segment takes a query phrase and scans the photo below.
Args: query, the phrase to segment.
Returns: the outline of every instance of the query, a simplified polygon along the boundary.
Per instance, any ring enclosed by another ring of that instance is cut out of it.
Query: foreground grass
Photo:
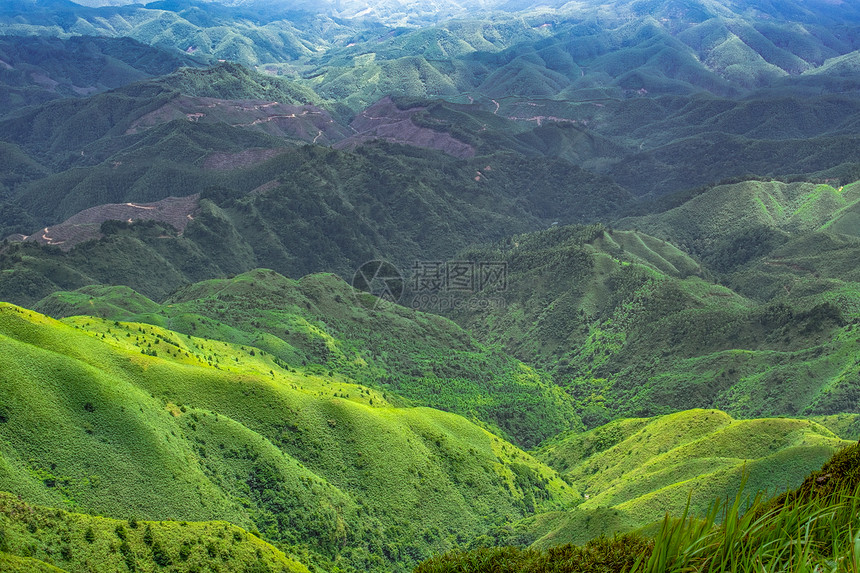
[[[799,573],[860,572],[860,443],[840,451],[819,471],[810,475],[799,488],[772,500],[766,500],[760,492],[751,500],[744,492],[744,481],[733,500],[715,500],[704,517],[693,517],[687,506],[680,518],[666,515],[653,539],[638,535],[598,538],[581,547],[569,544],[542,550],[510,547],[482,548],[467,552],[452,552],[426,561],[416,568],[415,573],[479,572],[636,573],[729,572],[760,573],[775,571]]]
[[[532,573],[571,572],[577,571],[600,573],[609,573],[626,570],[635,564],[639,555],[650,555],[653,543],[645,538],[629,535],[611,538],[601,537],[591,541],[581,547],[569,544],[555,547],[543,551],[532,549],[520,549],[515,547],[483,548],[472,551],[459,551],[436,557],[423,563],[415,569],[415,573],[473,573],[486,572],[503,573],[526,572]]]
[[[581,547],[569,544],[543,550],[500,547],[453,552],[428,560],[415,569],[415,573],[620,573],[742,572],[761,573],[774,571],[799,573],[860,572],[860,529],[856,520],[860,509],[860,490],[845,489],[824,497],[782,506],[760,515],[757,509],[766,506],[761,497],[756,498],[749,511],[741,512],[743,498],[740,492],[730,507],[716,501],[705,519],[690,518],[686,513],[679,519],[667,515],[654,539],[632,535],[596,539]]]
[[[718,571],[757,572],[773,571],[798,572],[860,571],[860,532],[857,527],[857,516],[860,509],[860,490],[844,489],[824,497],[782,506],[760,515],[757,510],[763,503],[759,497],[750,509],[742,514],[739,510],[742,499],[740,493],[731,507],[724,508],[725,519],[721,525],[716,521],[723,508],[716,502],[704,521],[685,517],[679,520],[665,519],[655,541],[654,550],[649,556],[641,558],[631,570],[637,573],[669,573],[685,571],[714,572]]]

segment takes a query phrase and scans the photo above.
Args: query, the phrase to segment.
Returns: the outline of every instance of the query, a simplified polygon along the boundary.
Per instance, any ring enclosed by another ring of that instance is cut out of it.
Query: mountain
[[[127,38],[115,38],[74,36],[67,39],[40,37],[0,36],[0,101],[4,115],[20,107],[43,103],[52,100],[70,97],[83,97],[149,78],[168,74],[182,67],[199,67],[203,63],[194,57],[148,46]]]
[[[249,347],[188,336],[150,325],[79,317],[60,322],[6,303],[0,306],[0,335],[4,349],[2,421],[0,431],[4,445],[0,473],[0,487],[33,503],[125,519],[190,521],[227,520],[244,527],[323,569],[407,570],[415,561],[468,539],[496,521],[571,505],[580,495],[537,459],[459,416],[426,408],[394,408],[380,392],[355,384],[342,374],[309,371],[297,363],[285,364],[269,354]],[[170,558],[183,538],[163,543]]]
[[[505,261],[508,269],[506,291],[470,294],[446,313],[485,342],[501,344],[524,362],[551,366],[552,377],[576,399],[578,411],[589,427],[625,413],[646,416],[697,407],[718,408],[742,417],[848,412],[855,402],[853,385],[854,304],[847,284],[841,300],[830,291],[802,298],[755,300],[714,282],[711,271],[668,242],[634,231],[615,231],[596,225],[585,227],[556,227],[539,233],[517,236],[491,246],[472,248],[460,254],[462,259]],[[501,295],[506,304],[483,307],[477,302]]]
[[[809,73],[843,74],[832,65],[856,50],[856,26],[860,16],[850,3],[787,4],[754,6],[741,2],[618,2],[545,5],[531,2],[438,3],[430,7],[413,2],[357,3],[340,1],[324,7],[317,3],[231,2],[232,6],[203,2],[151,2],[145,5],[89,7],[68,3],[23,2],[9,5],[0,16],[0,30],[14,34],[128,36],[146,44],[266,68],[273,72],[305,77],[324,95],[360,109],[388,95],[457,97],[469,92],[484,97],[545,97],[576,100],[598,96],[614,98],[646,90],[650,95],[707,92],[722,95],[737,95]]]
[[[825,0],[592,0],[574,3],[488,0],[393,1],[157,0],[10,0],[0,5],[0,496],[0,569],[26,571],[422,571],[555,571],[830,570],[854,561],[855,460],[860,432],[858,258],[860,10],[854,3]],[[786,536],[803,528],[816,543]]]
[[[257,270],[228,279],[207,281],[185,287],[159,305],[125,287],[86,287],[78,291],[53,293],[34,308],[57,318],[79,315],[97,316],[104,319],[148,323],[189,335],[256,347],[289,364],[301,364],[324,373],[333,371],[389,395],[390,400],[404,398],[413,404],[432,407],[479,419],[524,447],[531,447],[564,430],[579,426],[569,400],[540,372],[480,344],[467,333],[446,319],[397,306],[377,307],[363,302],[368,295],[355,290],[334,275],[309,275],[295,282],[270,271]]]
[[[462,161],[444,154],[376,143],[348,152],[309,146],[289,149],[253,167],[223,171],[182,166],[176,159],[181,151],[201,162],[207,154],[202,148],[188,144],[192,135],[240,151],[242,141],[216,139],[223,126],[201,126],[184,121],[170,128],[188,135],[188,139],[170,138],[172,149],[159,161],[147,162],[148,152],[137,158],[112,157],[123,165],[102,164],[91,170],[75,169],[30,186],[15,203],[46,218],[104,201],[141,205],[194,188],[205,189],[183,233],[151,222],[100,227],[102,239],[81,244],[65,254],[30,242],[9,244],[4,249],[3,275],[0,286],[4,299],[30,304],[56,290],[72,290],[90,284],[125,284],[159,301],[184,284],[264,266],[292,277],[329,269],[349,278],[362,263],[382,257],[406,270],[417,260],[448,258],[471,242],[498,239],[513,230],[528,231],[554,222],[590,221],[630,200],[618,186],[569,163],[503,153]],[[92,238],[93,225],[68,232]],[[57,202],[58,187],[73,187],[63,201]],[[245,141],[255,142],[264,136],[248,135]],[[144,220],[151,209],[137,209]],[[106,205],[98,210],[109,214],[115,210]]]
[[[692,485],[696,510],[736,487],[746,466],[755,489],[777,489],[796,484],[846,442],[818,423],[791,419],[734,420],[720,411],[697,410],[651,419],[620,420],[588,432],[561,434],[530,455],[459,416],[429,409],[391,406],[394,394],[354,384],[347,367],[302,365],[298,351],[289,361],[247,345],[182,334],[151,324],[158,321],[197,322],[205,333],[229,333],[237,314],[220,323],[186,311],[203,303],[175,301],[177,316],[129,293],[85,301],[84,293],[54,297],[104,313],[132,310],[150,318],[150,324],[79,316],[57,321],[13,305],[1,305],[0,324],[7,360],[2,371],[4,393],[0,433],[5,443],[0,486],[30,503],[112,516],[113,521],[50,511],[55,520],[35,526],[43,532],[29,555],[76,569],[83,559],[123,563],[126,555],[158,563],[206,560],[202,547],[225,542],[205,540],[226,525],[182,523],[226,518],[295,555],[309,567],[393,570],[479,537],[478,543],[538,542],[537,546],[583,540],[608,528],[629,530],[659,518],[667,508],[681,508]],[[277,277],[258,272],[219,286],[217,298],[238,310],[246,307],[229,292],[260,292],[259,280],[281,294]],[[7,551],[17,555],[30,527],[13,511],[2,513]],[[330,289],[326,277],[310,277],[298,285],[320,309],[333,304],[318,297]],[[67,542],[63,537],[92,536],[91,548],[49,554],[42,544],[56,537],[61,549]],[[390,325],[394,316],[376,309],[363,318],[353,315],[353,332],[374,314]],[[363,356],[392,355],[395,349],[384,338]],[[107,544],[119,544],[127,534],[129,547],[107,557]],[[256,541],[235,527],[226,542]],[[335,328],[347,329],[350,319],[328,317]],[[332,336],[327,344],[336,352],[346,345]],[[199,285],[188,293],[212,292],[211,285]],[[163,520],[152,524],[149,544],[144,520]],[[231,559],[249,559],[234,547]],[[391,335],[404,339],[396,321]],[[234,326],[231,337],[238,341],[242,331]],[[22,501],[9,497],[11,507],[21,507]],[[843,420],[821,420],[845,428]],[[299,294],[286,295],[301,307]]]

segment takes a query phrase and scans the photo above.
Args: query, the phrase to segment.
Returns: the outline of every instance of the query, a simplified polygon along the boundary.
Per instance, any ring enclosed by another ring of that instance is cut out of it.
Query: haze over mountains
[[[812,511],[817,484],[856,487],[855,441],[860,435],[860,273],[860,5],[846,1],[394,2],[31,0],[0,3],[0,493],[0,561],[0,569],[16,571],[433,571],[484,570],[539,571],[542,558],[581,571],[625,570],[669,542],[657,524],[664,513],[705,515],[714,498],[733,497],[741,485],[766,497],[800,485],[786,511]],[[363,291],[355,271],[373,259],[390,262],[398,305]],[[841,534],[812,551],[820,564],[849,554]],[[500,281],[463,281],[483,265],[503,269]],[[636,571],[671,571],[653,559]],[[622,531],[637,537],[598,539]]]

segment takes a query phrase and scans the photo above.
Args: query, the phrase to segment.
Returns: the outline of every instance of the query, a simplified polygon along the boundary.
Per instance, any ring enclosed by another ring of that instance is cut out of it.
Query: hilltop
[[[578,411],[588,426],[598,425],[620,415],[651,415],[697,407],[718,408],[742,417],[827,414],[849,411],[853,402],[849,373],[854,367],[855,328],[852,291],[845,288],[843,300],[829,292],[812,294],[804,298],[757,300],[715,282],[714,272],[670,243],[640,232],[615,230],[595,225],[554,228],[463,251],[463,259],[506,261],[509,269],[505,309],[472,310],[476,305],[463,304],[449,315],[483,341],[500,344],[527,363],[548,365],[555,380],[575,398]],[[486,292],[470,296],[480,300]]]
[[[633,530],[661,519],[667,513],[677,515],[683,513],[688,502],[691,515],[704,515],[714,499],[738,489],[743,479],[748,490],[769,496],[801,483],[808,473],[828,461],[835,451],[855,443],[841,438],[823,426],[808,420],[782,418],[736,420],[717,410],[692,410],[649,419],[623,419],[581,434],[561,436],[542,445],[537,456],[558,470],[567,481],[588,497],[575,511],[567,514],[551,514],[529,519],[519,527],[529,526],[537,547],[584,542],[603,533],[610,534],[620,530]]]
[[[353,289],[340,278],[329,274],[310,275],[294,281],[269,270],[255,270],[230,279],[206,281],[185,287],[159,305],[125,287],[88,287],[72,292],[57,292],[36,304],[35,309],[58,318],[80,315],[96,316],[108,320],[148,323],[181,333],[260,348],[285,364],[300,364],[321,373],[333,371],[356,382],[421,405],[451,411],[486,422],[528,448],[561,431],[579,426],[569,399],[555,387],[546,375],[513,359],[498,350],[483,345],[451,321],[444,318],[395,305],[378,307],[368,302],[370,295]]]
[[[225,520],[261,533],[270,542],[301,555],[304,563],[385,571],[406,569],[416,560],[479,533],[491,523],[573,503],[581,496],[552,470],[528,454],[459,416],[426,408],[394,408],[379,391],[357,385],[340,374],[306,370],[299,364],[280,365],[276,357],[250,347],[192,337],[149,325],[80,317],[59,322],[5,303],[0,308],[0,328],[6,361],[1,371],[5,397],[0,432],[5,444],[0,475],[0,488],[22,496],[27,502],[126,519],[194,521]]]

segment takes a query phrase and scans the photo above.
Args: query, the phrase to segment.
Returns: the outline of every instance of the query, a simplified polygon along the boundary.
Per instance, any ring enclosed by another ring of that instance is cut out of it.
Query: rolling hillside
[[[5,303],[0,314],[4,360],[2,370],[3,413],[0,434],[3,444],[0,487],[33,503],[124,518],[188,521],[227,520],[255,531],[283,548],[299,552],[304,563],[385,571],[406,569],[413,562],[475,535],[495,521],[568,506],[580,495],[538,460],[459,416],[425,408],[393,408],[380,392],[357,385],[337,373],[314,373],[250,347],[191,337],[153,326],[83,317],[59,322]]]
[[[124,287],[87,287],[74,292],[56,292],[36,305],[36,309],[57,318],[79,315],[97,316],[103,319],[147,323],[185,334],[260,348],[287,364],[301,364],[320,372],[334,371],[356,382],[390,394],[390,400],[406,399],[414,404],[455,412],[491,424],[525,447],[531,447],[561,431],[579,426],[569,400],[545,375],[493,349],[485,347],[449,320],[397,306],[374,308],[340,278],[332,275],[309,275],[296,282],[271,271],[257,270],[224,280],[212,280],[185,287],[160,305]]]
[[[666,514],[679,515],[683,512],[691,490],[690,510],[693,515],[703,515],[715,499],[737,490],[746,471],[748,491],[773,493],[798,486],[809,473],[826,462],[837,449],[855,443],[840,438],[821,425],[806,420],[786,419],[758,419],[736,420],[717,410],[691,410],[650,419],[623,419],[581,434],[559,437],[542,446],[537,456],[554,467],[588,498],[570,514],[551,514],[529,519],[527,523],[537,537],[534,545],[541,547],[570,543],[582,543],[603,533],[611,534],[619,526],[629,530],[657,521]]]
[[[819,470],[809,473],[800,485],[771,500],[759,495],[749,496],[742,487],[725,499],[715,499],[705,514],[700,517],[686,509],[676,514],[667,513],[660,522],[644,531],[619,536],[594,538],[582,546],[566,545],[523,549],[516,546],[482,547],[468,551],[456,550],[423,562],[415,571],[422,573],[513,571],[536,573],[550,569],[561,573],[618,571],[677,573],[687,570],[719,571],[752,569],[766,562],[778,570],[798,570],[807,567],[823,567],[837,562],[851,568],[856,562],[854,550],[855,536],[850,526],[856,516],[857,474],[860,446],[854,444],[837,451]],[[792,537],[799,529],[804,535]]]
[[[248,532],[225,522],[180,522],[172,521],[150,522],[134,519],[118,520],[31,505],[8,493],[0,493],[0,530],[3,534],[0,550],[0,568],[13,573],[97,570],[107,572],[139,571],[144,572],[158,571],[168,566],[175,571],[187,572],[213,567],[231,571],[265,571],[275,573],[308,573],[308,568],[287,556],[282,552]]]
[[[708,270],[672,244],[634,231],[612,231],[596,225],[587,227],[557,227],[538,233],[514,237],[492,246],[471,249],[461,254],[465,259],[506,261],[509,269],[505,308],[484,310],[467,301],[449,315],[483,341],[501,344],[527,363],[549,365],[554,379],[572,395],[585,424],[591,427],[625,414],[650,415],[698,407],[718,408],[743,417],[851,412],[856,404],[853,378],[856,342],[852,290],[822,293],[798,299],[755,301],[714,282]],[[489,296],[478,292],[473,299]]]

